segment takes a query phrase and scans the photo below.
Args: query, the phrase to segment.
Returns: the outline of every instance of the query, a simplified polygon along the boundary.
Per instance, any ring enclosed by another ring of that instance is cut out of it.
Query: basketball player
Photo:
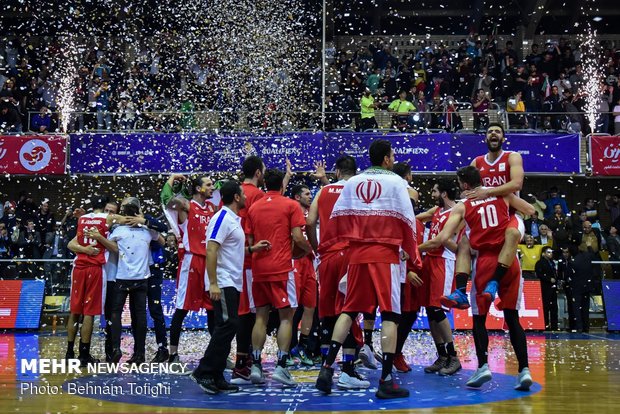
[[[199,176],[190,181],[191,200],[181,196],[172,198],[167,203],[166,208],[176,214],[176,222],[171,224],[179,229],[182,239],[183,251],[177,274],[177,287],[175,308],[170,327],[170,354],[168,362],[173,363],[179,363],[178,348],[183,321],[189,311],[199,311],[202,307],[207,310],[209,330],[212,334],[213,326],[213,306],[209,297],[208,290],[209,285],[206,274],[206,229],[211,218],[216,213],[216,206],[207,200],[212,197],[214,189],[213,181],[209,177]],[[165,184],[171,188],[178,176],[173,174]]]
[[[349,240],[349,263],[347,273],[345,303],[336,324],[327,356],[317,379],[316,386],[321,392],[330,393],[333,379],[333,364],[353,321],[359,312],[371,312],[377,305],[381,309],[382,323],[382,346],[383,356],[381,377],[376,395],[380,399],[409,397],[409,391],[398,387],[393,380],[392,371],[397,339],[397,329],[400,313],[400,248],[409,256],[407,264],[408,277],[419,284],[420,280],[414,271],[420,271],[421,262],[417,251],[415,217],[407,191],[407,186],[402,178],[390,171],[394,164],[394,152],[389,141],[378,139],[371,144],[369,151],[372,167],[347,181],[334,207],[327,230],[328,240]]]
[[[485,141],[489,150],[487,154],[475,158],[470,165],[479,169],[483,184],[475,190],[465,191],[462,196],[479,201],[491,196],[501,197],[513,193],[518,196],[523,184],[524,178],[523,160],[519,152],[503,151],[502,147],[505,140],[504,128],[499,123],[493,123],[488,126]],[[523,238],[525,231],[523,220],[517,215],[512,215],[511,222],[506,231],[503,247],[498,257],[498,262],[492,278],[485,289],[493,299],[497,292],[498,284],[515,259],[519,241]],[[471,256],[467,237],[462,237],[459,243],[456,266],[456,290],[450,295],[442,299],[443,306],[467,309],[469,305],[465,291],[468,277],[471,270]]]
[[[503,197],[492,196],[483,200],[468,200],[455,204],[443,229],[436,237],[421,245],[419,250],[426,251],[438,248],[454,235],[462,220],[466,222],[469,241],[472,248],[479,252],[475,261],[471,294],[472,298],[473,332],[478,362],[478,368],[474,374],[467,382],[466,386],[478,388],[492,379],[492,375],[487,363],[488,353],[488,335],[485,324],[489,308],[492,302],[489,293],[483,290],[493,276],[493,271],[504,242],[503,236],[511,221],[510,207],[527,215],[533,214],[534,207],[512,193]],[[527,347],[525,333],[520,324],[518,313],[523,280],[521,276],[519,262],[515,260],[499,283],[499,295],[502,302],[497,307],[502,310],[509,329],[511,343],[519,362],[519,372],[514,389],[526,391],[531,387],[532,381],[528,366]],[[473,166],[467,166],[456,171],[461,190],[476,190],[481,184],[480,172]]]
[[[336,232],[326,232],[330,225],[330,218],[333,208],[343,189],[345,182],[355,175],[357,170],[355,159],[350,156],[342,156],[336,161],[335,170],[337,182],[333,184],[329,184],[320,189],[313,200],[308,213],[306,228],[309,241],[313,248],[319,255],[318,272],[320,276],[319,303],[319,316],[321,323],[321,352],[324,360],[328,353],[333,330],[344,303],[344,296],[339,290],[339,283],[346,273],[348,262],[348,241],[334,239]],[[343,389],[355,389],[368,388],[371,384],[358,374],[354,367],[356,343],[353,333],[349,332],[343,344],[343,363],[337,386]],[[319,242],[317,235],[317,222],[321,229],[321,237]],[[354,324],[351,330],[360,328]]]
[[[436,249],[427,251],[424,259],[421,277],[424,283],[423,287],[424,291],[422,305],[426,308],[431,334],[437,350],[438,358],[433,364],[424,368],[425,373],[438,373],[443,376],[454,374],[462,368],[454,346],[452,332],[450,324],[440,303],[441,297],[450,293],[453,286],[457,246],[455,235],[447,239],[445,243]],[[418,215],[417,219],[423,222],[431,222],[429,239],[435,238],[443,228],[454,206],[458,190],[453,180],[442,178],[433,187],[431,195],[438,205]]]
[[[267,191],[266,196],[255,202],[248,210],[245,225],[249,245],[254,244],[254,240],[265,240],[271,243],[271,249],[252,253],[252,293],[256,310],[256,321],[252,332],[253,364],[251,371],[251,381],[255,384],[263,384],[265,380],[261,359],[261,354],[266,338],[266,330],[270,311],[272,307],[278,310],[280,322],[277,334],[278,352],[278,361],[272,378],[288,387],[297,385],[286,368],[292,331],[292,322],[297,303],[295,280],[292,264],[292,242],[307,254],[310,250],[310,246],[304,237],[301,229],[305,224],[305,219],[298,203],[282,195],[284,177],[284,173],[276,169],[267,169],[264,179]]]
[[[116,250],[115,244],[107,240],[108,228],[114,223],[124,223],[124,218],[120,216],[104,213],[104,209],[109,201],[107,196],[97,195],[92,197],[93,212],[83,215],[78,219],[77,228],[77,234],[67,247],[76,254],[74,265],[71,276],[70,313],[67,324],[67,336],[68,344],[65,359],[75,359],[74,344],[79,322],[83,316],[82,326],[80,330],[79,356],[80,364],[83,368],[90,363],[100,362],[90,354],[90,347],[94,317],[103,314],[106,294],[104,279],[103,267],[106,262],[106,250]]]
[[[303,312],[301,316],[301,329],[297,345],[291,349],[291,356],[298,359],[303,366],[313,366],[314,362],[307,354],[307,344],[308,338],[313,327],[314,318],[314,314],[317,304],[317,282],[316,273],[314,267],[314,255],[311,253],[307,255],[293,260],[298,305],[304,309],[296,311],[296,315],[301,311]],[[291,197],[299,204],[306,219],[312,200],[312,196],[309,187],[305,185],[295,185],[291,191]],[[297,332],[295,324],[297,316],[293,320],[293,332],[295,336]],[[301,228],[305,238],[307,239],[306,227],[305,225]]]

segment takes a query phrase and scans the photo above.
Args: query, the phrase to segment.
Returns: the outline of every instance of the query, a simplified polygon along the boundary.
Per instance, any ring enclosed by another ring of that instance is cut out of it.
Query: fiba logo
[[[367,180],[367,181],[359,183],[356,188],[356,196],[366,204],[370,204],[381,196],[382,188],[380,183],[372,180]]]
[[[22,148],[20,150],[19,155],[20,163],[26,170],[34,172],[40,171],[48,166],[51,160],[51,150],[47,143],[41,140],[36,139],[32,139],[23,144]]]

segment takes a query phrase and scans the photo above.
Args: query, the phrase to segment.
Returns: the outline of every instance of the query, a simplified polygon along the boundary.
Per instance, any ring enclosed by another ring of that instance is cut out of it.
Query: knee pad
[[[433,307],[429,307],[425,309],[427,310],[427,315],[429,319],[438,323],[442,322],[446,317],[445,313],[441,308]]]
[[[393,322],[397,324],[400,322],[400,314],[393,312],[383,311],[385,312],[381,312],[381,315],[382,321],[388,321]]]

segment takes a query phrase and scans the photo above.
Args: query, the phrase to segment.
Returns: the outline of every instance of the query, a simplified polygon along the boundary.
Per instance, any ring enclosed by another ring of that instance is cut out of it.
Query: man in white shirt
[[[245,206],[245,196],[241,187],[236,181],[226,181],[219,191],[224,205],[212,218],[207,228],[207,252],[206,269],[209,279],[209,293],[214,305],[215,319],[216,326],[204,356],[190,377],[208,394],[233,393],[238,391],[240,387],[228,383],[224,378],[223,373],[226,367],[226,359],[230,351],[232,340],[236,334],[239,323],[238,309],[240,292],[242,288],[243,267],[245,253],[249,254],[270,248],[270,242],[262,240],[252,246],[245,248],[245,235],[238,212]]]
[[[118,246],[118,258],[116,278],[116,292],[111,315],[111,332],[113,348],[112,361],[119,362],[122,356],[120,348],[121,324],[121,315],[128,295],[129,296],[134,340],[134,355],[126,362],[138,364],[145,362],[145,342],[147,329],[146,312],[146,300],[148,285],[147,280],[150,276],[149,261],[151,256],[150,251],[150,242],[157,239],[163,244],[163,237],[158,233],[143,226],[137,225],[130,226],[118,226],[108,238]],[[129,196],[121,205],[121,211],[125,216],[132,217],[141,215],[139,199]]]

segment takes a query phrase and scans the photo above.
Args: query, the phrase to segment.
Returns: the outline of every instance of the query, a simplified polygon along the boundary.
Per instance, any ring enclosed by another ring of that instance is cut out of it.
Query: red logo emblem
[[[30,153],[25,153],[24,156],[29,165],[34,165],[38,162],[42,161],[44,157],[46,152],[45,148],[41,146],[37,146],[32,149]]]
[[[357,185],[356,190],[356,196],[366,204],[370,204],[381,196],[382,188],[379,182],[368,180],[366,182],[362,182]]]

